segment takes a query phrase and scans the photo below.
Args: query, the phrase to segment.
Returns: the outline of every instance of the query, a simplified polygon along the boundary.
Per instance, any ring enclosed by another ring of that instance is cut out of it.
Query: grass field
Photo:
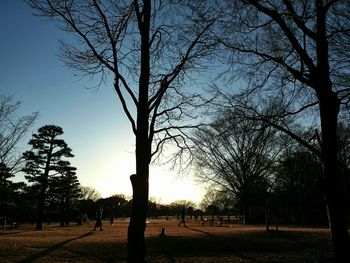
[[[265,231],[264,226],[244,226],[235,224],[223,226],[203,226],[199,224],[188,222],[186,227],[178,226],[176,220],[150,220],[147,225],[146,233],[147,251],[147,262],[238,262],[242,263],[249,262],[293,262],[297,263],[310,262],[331,262],[331,245],[329,229],[285,227],[280,227],[280,231]],[[126,257],[127,227],[129,222],[116,220],[112,226],[105,220],[103,231],[92,231],[94,222],[90,222],[90,225],[61,227],[54,224],[48,226],[44,225],[44,231],[34,231],[34,225],[20,225],[18,229],[8,230],[0,230],[0,262],[125,262]],[[165,236],[160,236],[161,228],[165,227]]]

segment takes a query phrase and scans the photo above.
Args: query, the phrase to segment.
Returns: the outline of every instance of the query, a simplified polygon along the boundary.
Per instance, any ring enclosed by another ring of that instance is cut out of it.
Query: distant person
[[[113,212],[110,216],[110,225],[113,225],[114,223],[114,216]]]
[[[182,208],[181,216],[181,220],[178,225],[179,227],[182,223],[185,227],[186,226],[185,223],[185,207]]]
[[[79,213],[77,217],[77,223],[78,225],[82,225],[83,224],[82,221],[82,213]]]
[[[103,210],[101,206],[96,210],[96,221],[93,231],[96,231],[96,228],[99,227],[101,232],[103,230],[102,227],[102,220]]]
[[[89,224],[89,219],[86,213],[83,213],[81,216],[82,223],[85,224]]]

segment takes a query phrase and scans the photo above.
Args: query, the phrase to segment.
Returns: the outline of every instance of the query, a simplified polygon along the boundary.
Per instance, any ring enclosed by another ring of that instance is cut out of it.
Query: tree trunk
[[[265,205],[265,221],[266,231],[269,231],[270,221],[270,214],[271,216],[270,209],[268,199],[269,198],[266,198]]]
[[[146,247],[145,242],[144,233],[146,226],[146,221],[148,202],[148,164],[143,167],[144,171],[144,175],[140,175],[134,174],[129,177],[131,181],[133,190],[132,212],[128,229],[128,262],[145,262],[144,257],[145,259]]]
[[[37,210],[37,215],[36,226],[36,230],[42,230],[43,211],[44,207],[44,201],[42,197],[39,197],[38,201]]]
[[[142,109],[141,105],[138,112],[138,128],[136,136],[136,174],[131,175],[130,178],[133,190],[132,211],[128,231],[128,262],[145,262],[144,258],[145,258],[146,249],[144,233],[145,231],[148,206],[149,182],[149,165],[151,157],[151,145],[148,138],[148,118],[147,111]]]
[[[314,86],[319,102],[320,119],[321,123],[322,139],[321,145],[322,149],[321,153],[322,155],[324,191],[332,237],[333,250],[334,254],[335,262],[350,262],[350,242],[346,220],[345,205],[344,182],[339,168],[338,159],[338,145],[337,136],[338,116],[340,108],[340,102],[336,94],[332,89],[332,84],[330,76],[328,42],[326,28],[326,15],[327,11],[324,7],[323,1],[316,1],[316,12],[317,16],[316,31],[316,45],[317,63],[314,75]]]
[[[250,217],[249,213],[250,207],[248,194],[244,192],[242,194],[241,192],[241,197],[240,202],[241,200],[242,216],[242,223],[245,225],[250,223]]]
[[[249,212],[250,208],[248,203],[245,199],[242,203],[242,208],[243,218],[242,223],[245,225],[250,223],[250,216]]]
[[[43,183],[38,197],[37,210],[37,217],[36,226],[36,230],[42,230],[42,225],[44,210],[45,198],[47,186],[47,178],[45,178]]]
[[[64,206],[64,202],[63,198],[61,198],[60,203],[60,226],[63,227],[64,227],[65,223],[64,225],[65,219]]]
[[[342,176],[338,165],[337,150],[337,117],[339,110],[339,103],[336,94],[332,93],[320,97],[320,110],[321,118],[322,140],[322,153],[324,189],[325,198],[327,206],[328,215],[330,222],[334,255],[336,262],[350,262],[350,243],[346,218],[345,209],[345,199]]]
[[[37,217],[36,230],[42,230],[42,225],[44,209],[45,202],[46,196],[46,192],[48,185],[48,180],[50,169],[50,165],[52,156],[54,137],[52,137],[50,143],[50,148],[48,153],[44,172],[42,176],[43,176],[43,180],[40,193],[38,198]]]
[[[68,197],[65,203],[65,225],[68,226],[69,226],[70,222],[70,201]]]
[[[130,175],[133,191],[133,195],[132,212],[128,229],[128,262],[145,262],[146,247],[144,233],[146,226],[146,221],[148,205],[149,183],[149,164],[151,160],[151,148],[152,138],[149,138],[149,105],[148,105],[150,70],[150,24],[151,4],[151,0],[144,0],[140,7],[138,1],[134,1],[134,5],[138,22],[138,29],[139,27],[141,41],[139,89],[139,98],[137,108],[137,127],[135,132],[136,140],[136,174]]]
[[[150,71],[150,37],[149,39],[150,28],[151,0],[143,0],[142,9],[140,12],[140,7],[137,1],[134,1],[135,9],[137,14],[138,26],[140,31],[141,43],[141,64],[139,82],[139,98],[137,108],[137,129],[135,134],[136,138],[136,174],[130,175],[133,191],[133,195],[132,212],[128,229],[128,262],[145,262],[146,247],[144,233],[146,226],[146,221],[148,205],[149,183],[149,164],[151,160],[151,148],[152,138],[149,138],[149,107],[148,103]]]

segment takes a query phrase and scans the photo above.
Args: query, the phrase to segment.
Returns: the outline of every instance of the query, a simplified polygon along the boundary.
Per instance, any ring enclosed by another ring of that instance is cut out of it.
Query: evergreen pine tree
[[[33,135],[33,137],[28,144],[32,146],[32,150],[28,151],[23,154],[26,161],[25,168],[22,170],[27,174],[25,177],[28,181],[38,186],[40,190],[37,195],[37,200],[36,215],[37,219],[36,224],[36,230],[42,230],[42,224],[44,212],[45,202],[49,188],[49,181],[62,169],[60,163],[64,157],[73,157],[72,150],[69,148],[64,140],[56,138],[63,134],[63,128],[53,125],[46,125],[38,129],[38,133]]]

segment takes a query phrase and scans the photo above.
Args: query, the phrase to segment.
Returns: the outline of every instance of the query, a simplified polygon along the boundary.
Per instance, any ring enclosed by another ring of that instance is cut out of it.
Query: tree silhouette
[[[246,116],[256,120],[264,120],[272,126],[281,130],[319,156],[323,169],[323,175],[324,193],[329,215],[334,253],[337,262],[350,262],[350,244],[345,212],[343,180],[339,167],[337,157],[338,150],[337,135],[337,125],[339,112],[343,106],[348,105],[350,95],[348,66],[349,62],[349,31],[350,25],[349,14],[350,6],[348,1],[319,0],[311,1],[267,1],[243,0],[241,1],[216,1],[216,9],[212,12],[218,12],[222,15],[220,32],[217,36],[224,49],[232,51],[230,56],[224,58],[228,63],[232,63],[234,69],[247,79],[248,87],[245,94],[248,98],[243,105],[238,102],[236,106],[244,111]],[[314,147],[294,132],[284,125],[277,125],[272,118],[293,116],[301,116],[299,120],[304,126],[313,121],[320,127],[321,132],[314,135],[319,137],[320,149]],[[278,115],[268,116],[261,113],[260,105],[272,100],[278,100],[282,106]],[[313,120],[310,113],[318,112],[319,119]]]
[[[7,166],[11,171],[15,172],[20,170],[20,163],[22,159],[21,154],[17,152],[16,146],[23,138],[28,130],[33,124],[37,117],[37,112],[30,115],[19,117],[16,112],[19,108],[21,103],[16,101],[16,103],[12,102],[13,98],[12,96],[6,96],[0,95],[0,162]]]
[[[27,175],[24,177],[30,182],[40,189],[37,198],[37,215],[36,230],[42,230],[42,224],[45,201],[47,197],[47,193],[49,188],[49,183],[52,177],[63,171],[62,161],[64,157],[73,157],[72,151],[62,139],[58,139],[57,137],[63,134],[62,128],[54,125],[46,125],[38,129],[38,134],[33,134],[33,138],[27,143],[32,146],[32,150],[26,151],[23,155],[26,162],[25,166],[23,170]]]
[[[281,211],[279,216],[284,218],[294,224],[304,225],[307,224],[325,224],[327,217],[325,207],[323,203],[323,198],[321,188],[321,167],[317,158],[310,152],[298,147],[286,149],[280,159],[276,183],[274,189],[274,193],[278,200],[279,207],[277,208]]]
[[[265,125],[264,122],[253,121],[241,118],[232,108],[224,112],[217,113],[221,116],[209,126],[200,130],[195,132],[193,141],[195,145],[194,154],[197,171],[196,175],[197,179],[204,183],[212,183],[231,194],[237,200],[241,207],[244,223],[249,223],[249,209],[258,202],[264,202],[267,193],[271,187],[274,177],[274,168],[276,160],[280,151],[275,130]]]
[[[80,189],[80,199],[83,200],[89,200],[96,201],[100,199],[101,199],[101,194],[95,189],[91,187],[87,186],[81,186]]]
[[[2,216],[3,220],[3,227],[5,227],[6,223],[6,218],[9,216],[10,208],[14,208],[16,206],[15,202],[17,198],[18,192],[24,187],[24,183],[15,183],[11,181],[11,178],[15,175],[11,172],[11,168],[7,167],[4,163],[0,163],[0,191],[1,195],[0,202],[0,216]]]
[[[87,75],[100,76],[103,81],[114,78],[113,86],[134,133],[136,142],[136,174],[130,176],[133,189],[133,205],[131,218],[128,231],[128,262],[143,262],[145,255],[145,244],[144,235],[148,201],[149,181],[149,165],[153,157],[162,150],[165,142],[173,141],[183,150],[187,147],[184,129],[194,127],[189,123],[185,123],[186,119],[191,119],[192,114],[186,112],[186,108],[196,103],[198,96],[184,97],[183,92],[179,87],[186,84],[184,80],[189,80],[187,76],[190,72],[204,66],[204,58],[210,51],[211,44],[205,41],[205,34],[215,21],[209,20],[199,20],[191,8],[180,1],[99,1],[95,0],[85,1],[58,1],[26,0],[38,16],[43,16],[56,21],[64,31],[75,34],[77,42],[68,43],[61,40],[61,56],[67,65]]]
[[[227,190],[225,187],[218,187],[218,185],[214,183],[208,187],[208,188],[201,202],[201,206],[208,214],[215,215],[224,215],[225,213],[228,215],[233,212],[236,204],[236,199],[232,192]]]
[[[12,186],[13,184],[10,178],[15,176],[11,173],[10,168],[7,167],[4,163],[0,163],[0,183],[1,201],[1,214],[5,213],[7,212],[3,210],[7,209],[5,207],[8,201],[12,199],[10,197],[13,191]]]

